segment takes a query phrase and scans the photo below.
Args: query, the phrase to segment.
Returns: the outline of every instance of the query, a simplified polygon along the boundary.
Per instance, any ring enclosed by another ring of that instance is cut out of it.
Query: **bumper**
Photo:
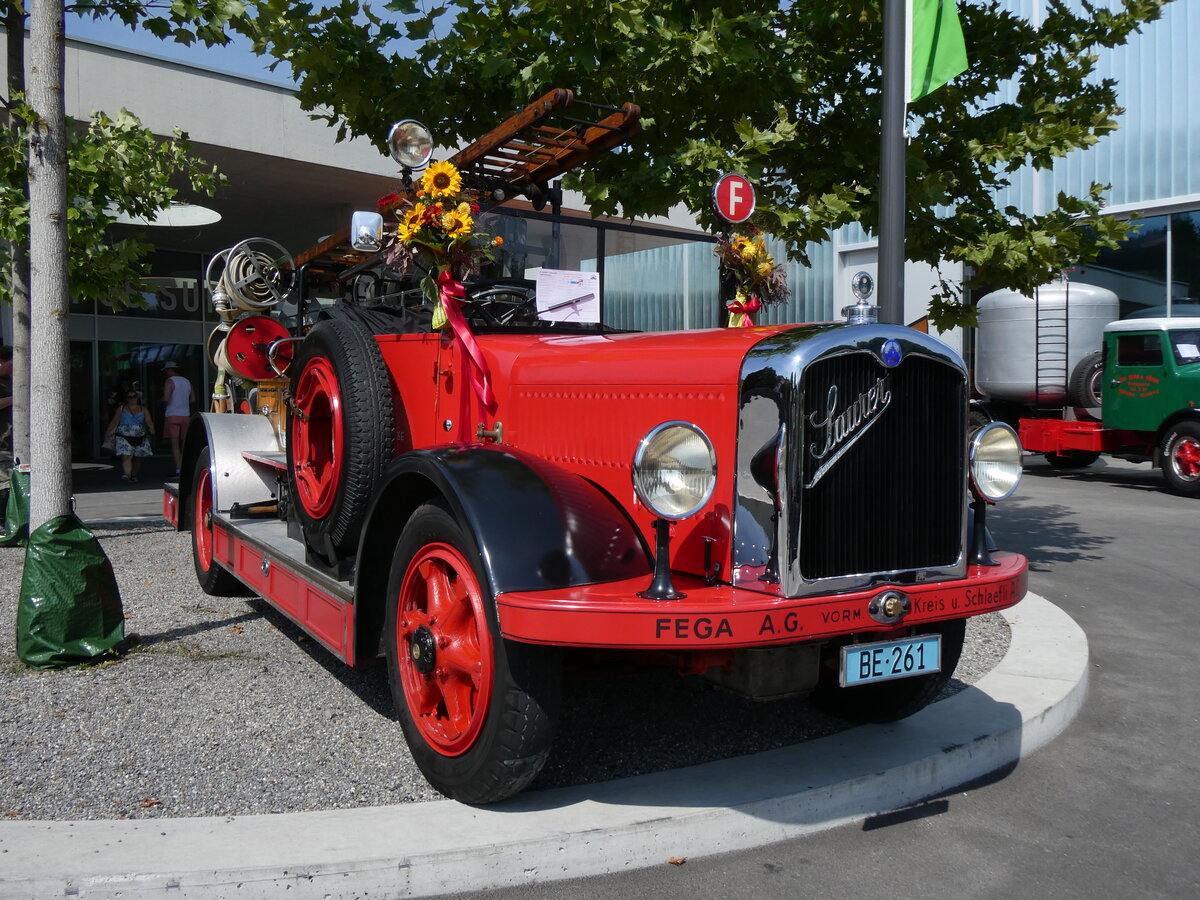
[[[1011,607],[1022,599],[1027,589],[1027,560],[1018,554],[998,553],[996,567],[971,567],[965,580],[898,587],[911,600],[912,611],[895,626],[880,625],[867,613],[870,600],[886,588],[814,598],[780,598],[723,585],[710,587],[699,579],[675,574],[673,582],[687,597],[674,601],[650,601],[636,596],[647,587],[648,577],[553,591],[503,593],[496,597],[501,631],[505,638],[521,642],[564,646],[688,650],[772,646],[967,617]]]

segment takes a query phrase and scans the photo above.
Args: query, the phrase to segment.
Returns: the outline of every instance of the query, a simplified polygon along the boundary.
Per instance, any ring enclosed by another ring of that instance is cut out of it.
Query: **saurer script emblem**
[[[875,422],[891,402],[890,380],[887,375],[878,379],[872,387],[862,393],[842,411],[838,411],[838,385],[831,385],[828,391],[825,409],[810,414],[807,419],[815,432],[816,440],[809,445],[809,450],[815,460],[820,463],[807,485],[812,488],[823,476]]]

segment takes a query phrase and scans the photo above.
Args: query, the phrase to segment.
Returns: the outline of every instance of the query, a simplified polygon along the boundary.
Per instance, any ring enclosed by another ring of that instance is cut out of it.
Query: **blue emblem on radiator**
[[[885,365],[890,368],[893,368],[901,362],[902,356],[902,351],[898,342],[894,340],[890,339],[885,341],[882,347],[882,358]]]

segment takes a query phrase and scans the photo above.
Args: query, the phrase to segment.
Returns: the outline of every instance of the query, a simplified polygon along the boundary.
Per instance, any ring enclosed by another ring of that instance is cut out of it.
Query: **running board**
[[[230,520],[228,513],[213,513],[214,556],[226,570],[294,622],[336,656],[350,665],[354,665],[353,626],[354,589],[349,582],[335,579],[305,563],[303,544],[287,536],[287,524],[278,520]]]

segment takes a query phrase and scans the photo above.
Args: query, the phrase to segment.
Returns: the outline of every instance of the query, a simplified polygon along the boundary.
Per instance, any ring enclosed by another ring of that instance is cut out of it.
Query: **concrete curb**
[[[498,806],[481,809],[446,801],[355,810],[222,818],[0,823],[1,897],[174,898],[303,898],[424,896],[602,874],[768,844],[911,806],[969,781],[1010,767],[1061,732],[1081,708],[1087,687],[1088,649],[1085,634],[1064,612],[1032,593],[1007,615],[1013,639],[1004,661],[978,684],[897,724],[861,727],[805,744],[690,768],[598,784],[522,795]]]

